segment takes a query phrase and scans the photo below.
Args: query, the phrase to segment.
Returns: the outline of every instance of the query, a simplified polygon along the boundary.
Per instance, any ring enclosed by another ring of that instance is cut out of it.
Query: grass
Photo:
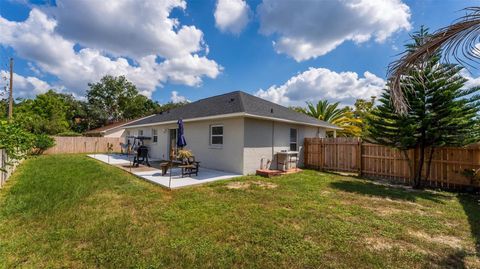
[[[365,180],[307,170],[302,173],[267,179],[251,176],[168,192],[160,187],[143,181],[125,172],[80,155],[58,155],[33,158],[23,163],[0,194],[0,267],[57,268],[61,267],[78,268],[90,267],[113,268],[194,268],[203,267],[226,268],[234,267],[247,268],[392,268],[479,267],[480,215],[479,197],[444,192],[416,191],[376,184]]]

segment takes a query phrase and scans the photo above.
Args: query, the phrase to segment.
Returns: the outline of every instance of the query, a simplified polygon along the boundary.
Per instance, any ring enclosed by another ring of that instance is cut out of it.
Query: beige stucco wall
[[[256,170],[260,168],[262,157],[264,160],[264,165],[266,165],[267,159],[271,161],[269,168],[276,169],[276,152],[290,149],[290,128],[297,128],[297,146],[300,153],[300,158],[299,165],[303,166],[303,142],[305,137],[325,137],[325,130],[326,129],[301,125],[264,120],[249,118],[245,118],[244,159],[244,163],[243,174],[253,174]]]
[[[275,169],[276,165],[275,153],[281,150],[289,150],[290,140],[290,128],[298,128],[298,148],[301,157],[299,165],[303,165],[303,142],[305,137],[325,137],[325,129],[321,128],[249,118],[236,117],[223,119],[189,122],[184,122],[185,132],[185,136],[188,144],[186,148],[192,151],[203,167],[243,174],[253,174],[259,168],[262,157],[272,161],[270,168]],[[173,129],[177,128],[177,124],[171,124],[167,125],[158,125],[139,128],[128,128],[127,131],[132,135],[138,135],[138,132],[141,128],[144,136],[152,136],[152,129],[157,129],[158,137],[158,142],[153,144],[152,140],[145,142],[150,149],[150,157],[153,159],[168,159],[169,154],[168,149],[169,129]],[[224,125],[224,142],[223,146],[219,148],[210,146],[210,125]]]
[[[192,151],[197,160],[201,162],[201,167],[203,167],[237,173],[243,173],[243,151],[244,119],[240,117],[232,118],[204,121],[185,122],[184,125],[187,144],[186,148]],[[160,125],[137,128],[128,128],[130,135],[138,135],[139,129],[143,130],[145,136],[151,136],[153,127],[158,130],[158,142],[154,144],[151,140],[145,143],[150,149],[150,155],[152,159],[168,159],[168,139],[169,133],[168,129],[178,128],[176,124],[170,124],[168,125]],[[222,147],[218,147],[210,146],[210,125],[224,125],[224,142]]]

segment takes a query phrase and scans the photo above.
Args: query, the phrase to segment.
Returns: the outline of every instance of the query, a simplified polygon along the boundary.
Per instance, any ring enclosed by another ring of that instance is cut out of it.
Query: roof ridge
[[[245,102],[243,95],[244,95],[244,92],[240,91],[235,91],[238,92],[239,97],[240,101],[240,107],[241,111],[246,112],[245,106],[244,102]]]

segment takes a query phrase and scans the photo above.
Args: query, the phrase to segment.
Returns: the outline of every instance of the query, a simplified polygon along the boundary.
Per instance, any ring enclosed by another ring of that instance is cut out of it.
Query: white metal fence
[[[17,165],[11,162],[8,157],[5,150],[4,149],[0,149],[0,188],[4,186],[5,183],[11,175],[15,169]]]

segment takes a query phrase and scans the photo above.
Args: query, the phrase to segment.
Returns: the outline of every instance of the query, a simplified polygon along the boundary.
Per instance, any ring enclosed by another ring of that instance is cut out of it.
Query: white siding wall
[[[271,161],[270,169],[277,169],[276,164],[275,153],[282,150],[290,150],[290,128],[297,128],[297,146],[300,153],[300,160],[299,165],[303,165],[303,142],[305,137],[325,137],[325,130],[321,128],[285,123],[263,120],[247,118],[245,120],[244,161],[244,174],[253,174],[256,170],[260,168],[262,158],[264,158],[264,166],[267,159]]]

